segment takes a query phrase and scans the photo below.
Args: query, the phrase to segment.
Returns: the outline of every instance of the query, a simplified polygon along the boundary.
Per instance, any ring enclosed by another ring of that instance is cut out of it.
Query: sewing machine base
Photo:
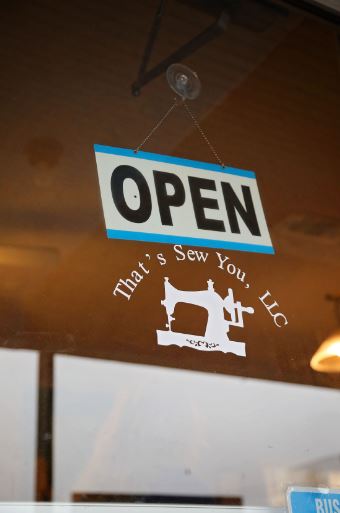
[[[227,341],[220,343],[210,341],[204,337],[176,332],[160,330],[157,330],[157,341],[158,345],[166,346],[175,345],[179,347],[188,347],[203,351],[217,351],[225,353],[231,353],[245,358],[246,354],[245,342]]]

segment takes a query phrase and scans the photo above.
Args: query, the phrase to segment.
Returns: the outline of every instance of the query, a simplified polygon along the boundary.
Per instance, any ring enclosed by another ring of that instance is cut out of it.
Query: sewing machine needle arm
[[[171,325],[173,320],[175,320],[175,318],[173,316],[169,315],[168,316],[168,323],[166,323],[166,327],[170,330],[168,331],[171,331]]]

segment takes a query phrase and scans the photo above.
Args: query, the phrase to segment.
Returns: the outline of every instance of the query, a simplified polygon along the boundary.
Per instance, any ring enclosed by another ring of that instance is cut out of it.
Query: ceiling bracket
[[[142,87],[166,71],[170,65],[181,61],[224,32],[229,21],[229,15],[226,10],[222,10],[215,20],[211,25],[182,46],[149,70],[147,69],[159,30],[164,10],[165,0],[161,0],[158,6],[144,51],[141,64],[136,81],[132,85],[132,94],[139,97]]]

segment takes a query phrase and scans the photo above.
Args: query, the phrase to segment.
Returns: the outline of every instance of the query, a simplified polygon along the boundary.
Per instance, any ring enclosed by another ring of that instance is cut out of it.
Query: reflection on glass
[[[7,350],[0,348],[0,355],[0,488],[0,501],[30,501],[34,500],[36,420],[37,391],[36,387],[37,367],[37,354],[32,351]]]
[[[340,391],[241,378],[81,358],[57,356],[56,360],[55,451],[55,500],[64,501],[94,496],[142,495],[238,497],[246,505],[283,505],[285,488],[292,482],[314,485],[320,484],[340,486],[340,461],[334,450],[338,445],[339,407]],[[323,436],[326,418],[332,421],[327,423],[327,436]]]

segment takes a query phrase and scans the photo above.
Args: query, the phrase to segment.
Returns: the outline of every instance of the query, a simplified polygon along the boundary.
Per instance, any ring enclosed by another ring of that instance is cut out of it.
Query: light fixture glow
[[[320,372],[326,372],[330,373],[334,372],[340,372],[340,330],[338,330],[325,340],[321,345],[312,358],[310,364],[313,369]]]

